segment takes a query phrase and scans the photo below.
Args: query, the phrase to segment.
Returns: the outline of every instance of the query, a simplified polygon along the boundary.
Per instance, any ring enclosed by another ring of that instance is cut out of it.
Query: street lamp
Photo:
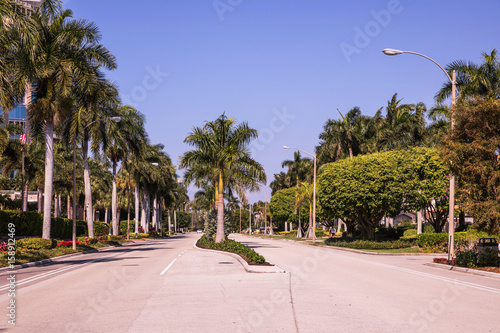
[[[312,236],[312,240],[315,241],[316,239],[316,186],[317,162],[316,153],[312,154],[302,150],[294,147],[284,146],[283,145],[283,149],[294,149],[299,151],[312,157],[313,157],[314,168],[313,181],[313,217]]]
[[[72,242],[72,246],[73,250],[76,250],[76,144],[77,134],[76,129],[74,134],[73,149],[73,227]],[[83,132],[92,124],[96,122],[106,120],[110,120],[118,123],[121,119],[121,117],[106,117],[108,118],[103,118],[95,120],[88,124],[83,128]]]
[[[450,118],[451,128],[453,131],[454,125],[453,112],[453,108],[456,103],[456,72],[457,71],[453,70],[451,78],[447,71],[439,64],[434,60],[422,54],[414,52],[408,51],[404,51],[396,49],[386,48],[382,52],[387,55],[391,56],[398,55],[405,53],[417,55],[427,59],[431,61],[439,67],[446,75],[446,76],[452,85],[452,94],[451,109]],[[454,248],[454,217],[455,195],[455,178],[454,174],[450,170],[449,180],[450,178],[449,188],[450,186],[449,203],[449,214],[448,221],[449,245],[448,258],[449,260],[453,258],[455,253]]]

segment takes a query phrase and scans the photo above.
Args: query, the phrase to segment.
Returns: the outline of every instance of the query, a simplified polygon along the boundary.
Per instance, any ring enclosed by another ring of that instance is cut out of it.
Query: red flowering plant
[[[62,241],[57,244],[57,246],[70,246],[74,243],[73,242],[68,240],[66,241]],[[76,241],[77,244],[84,245],[84,244],[78,241]]]
[[[451,265],[455,265],[455,259],[449,260],[446,258],[434,258],[433,261],[434,263],[445,264]]]
[[[9,246],[8,245],[5,241],[2,241],[0,244],[0,251],[4,252],[8,251]]]

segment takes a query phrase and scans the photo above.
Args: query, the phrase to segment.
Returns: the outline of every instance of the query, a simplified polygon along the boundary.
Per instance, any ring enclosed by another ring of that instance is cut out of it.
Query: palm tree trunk
[[[37,200],[38,206],[37,211],[38,213],[42,213],[43,211],[43,201],[44,203],[43,196],[43,189],[39,187],[37,190]]]
[[[177,232],[177,221],[176,216],[176,212],[175,208],[173,212],[174,216],[174,232]]]
[[[23,188],[24,194],[22,206],[22,211],[26,212],[27,211],[28,201],[28,191],[29,189],[28,184],[25,180],[24,190]]]
[[[72,215],[71,214],[71,204],[70,197],[68,194],[67,199],[67,215],[68,219],[70,219]]]
[[[54,121],[50,120],[45,122],[45,140],[46,144],[45,157],[45,179],[44,194],[45,196],[43,214],[43,221],[42,238],[46,239],[50,239],[51,225],[52,196],[53,188],[54,153],[53,151],[54,147],[53,132],[53,122]]]
[[[84,140],[82,144],[82,153],[84,164],[84,180],[86,209],[86,216],[88,227],[88,232],[89,238],[94,238],[93,214],[92,213],[93,208],[92,197],[91,184],[89,167],[88,160],[88,140]],[[115,177],[114,180],[115,182]]]
[[[135,190],[135,194],[134,192],[135,200],[135,217],[134,215],[135,221],[135,226],[134,230],[136,235],[136,237],[139,232],[139,200],[140,202],[139,195],[139,185],[136,181]]]
[[[162,214],[163,213],[162,210],[163,210],[162,203],[162,198],[160,195],[158,206],[158,219],[159,217],[158,226],[159,230],[158,231],[160,232],[160,236],[162,236],[163,231],[162,221],[163,223]]]
[[[223,241],[225,237],[224,228],[224,209],[223,188],[223,180],[222,173],[220,173],[219,176],[219,189],[217,207],[218,212],[217,213],[217,223],[216,242],[219,243]]]
[[[54,201],[54,217],[59,217],[60,201],[60,197],[59,195],[55,195]]]
[[[117,236],[119,231],[118,229],[117,212],[117,194],[116,173],[116,163],[117,162],[113,161],[113,173],[112,194],[112,221],[113,235]]]
[[[156,232],[157,230],[157,194],[154,195],[153,204],[153,214],[152,225]]]
[[[105,208],[105,213],[104,222],[107,223],[108,223],[108,215],[109,209],[107,208]]]
[[[168,211],[168,226],[169,236],[171,232],[171,221],[170,208]]]

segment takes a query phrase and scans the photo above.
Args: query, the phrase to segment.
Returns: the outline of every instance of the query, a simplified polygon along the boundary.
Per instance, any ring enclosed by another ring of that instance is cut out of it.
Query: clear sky
[[[338,109],[343,113],[358,105],[364,115],[372,115],[396,93],[407,103],[424,102],[430,109],[435,94],[447,80],[443,72],[431,62],[421,57],[405,54],[389,58],[380,51],[385,48],[394,48],[422,53],[434,59],[443,66],[455,60],[481,61],[481,53],[500,48],[499,0],[466,1],[462,0],[363,0],[357,1],[309,0],[148,0],[142,1],[120,0],[68,0],[65,6],[74,11],[74,18],[92,20],[100,27],[103,43],[118,59],[118,69],[109,73],[109,78],[117,83],[124,103],[133,105],[147,117],[146,128],[153,144],[161,143],[176,165],[181,154],[190,148],[183,141],[193,127],[215,119],[224,112],[240,121],[246,121],[261,134],[252,145],[253,157],[265,166],[269,184],[281,170],[281,161],[293,158],[293,151],[281,149],[284,144],[313,153],[324,124],[330,118],[339,119]],[[250,195],[250,202],[264,199],[264,191],[270,197],[270,189],[266,186],[258,193]]]

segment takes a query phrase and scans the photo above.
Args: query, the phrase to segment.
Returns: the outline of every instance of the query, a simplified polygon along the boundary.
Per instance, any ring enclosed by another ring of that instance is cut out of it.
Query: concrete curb
[[[453,266],[445,264],[433,263],[426,263],[424,265],[441,269],[454,271],[471,274],[488,277],[493,278],[500,279],[500,274],[491,272],[485,271],[469,268]]]
[[[316,244],[288,239],[266,238],[264,239],[270,240],[274,240],[287,242],[291,242],[295,244],[313,247],[322,247],[326,249],[337,250],[362,254],[369,255],[395,256],[442,256],[448,254],[438,253],[387,253],[373,252],[354,249],[333,246],[320,244],[320,243]],[[250,237],[252,236],[244,235],[243,236]],[[260,240],[260,237],[256,238]]]
[[[0,274],[6,271],[18,270],[19,269],[37,266],[43,266],[53,262],[55,262],[72,257],[82,255],[93,253],[100,252],[108,250],[112,248],[120,247],[129,246],[129,244],[135,244],[135,242],[133,241],[129,243],[125,243],[119,246],[113,245],[115,246],[109,246],[97,249],[74,253],[69,254],[57,257],[46,259],[39,261],[26,263],[14,266],[14,268],[6,267],[0,268]],[[146,243],[151,241],[143,241]]]
[[[249,265],[245,260],[238,255],[234,253],[223,251],[208,249],[201,248],[196,245],[197,241],[196,241],[193,246],[197,250],[210,252],[227,255],[237,260],[248,273],[285,273],[285,271],[279,267],[273,264],[271,264],[275,266]]]

